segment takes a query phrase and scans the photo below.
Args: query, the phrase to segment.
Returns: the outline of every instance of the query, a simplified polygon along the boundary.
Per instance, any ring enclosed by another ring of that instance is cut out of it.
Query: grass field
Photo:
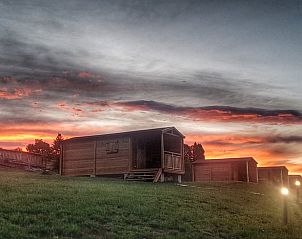
[[[278,189],[267,185],[248,185],[243,183],[221,184],[193,184],[197,187],[182,187],[171,184],[138,183],[98,178],[70,178],[51,175],[47,176],[35,173],[13,172],[5,172],[1,170],[0,175],[0,238],[88,238],[199,238],[271,238],[302,238],[302,206],[296,204],[294,198],[290,198],[289,209],[289,226],[282,226],[282,219],[281,200]]]

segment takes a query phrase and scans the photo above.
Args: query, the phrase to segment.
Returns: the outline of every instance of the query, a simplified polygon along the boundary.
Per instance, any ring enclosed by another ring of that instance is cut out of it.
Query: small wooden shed
[[[60,166],[60,175],[81,176],[88,175],[92,176],[103,175],[123,175],[125,179],[132,180],[144,180],[163,181],[168,178],[174,177],[175,180],[181,181],[181,175],[184,174],[184,135],[179,132],[175,127],[168,127],[164,128],[160,128],[134,131],[110,134],[79,137],[64,140],[62,144]]]
[[[242,158],[230,158],[216,159],[198,160],[192,163],[192,181],[200,182],[219,181],[238,181],[251,182],[258,183],[257,162],[251,157],[244,157]]]
[[[258,167],[258,170],[259,182],[269,182],[273,183],[277,185],[286,186],[288,186],[289,181],[288,174],[288,169],[284,166],[272,166],[270,167]]]
[[[296,187],[295,185],[296,181],[299,181],[302,185],[302,176],[300,175],[288,175],[289,181],[289,186],[292,187]]]

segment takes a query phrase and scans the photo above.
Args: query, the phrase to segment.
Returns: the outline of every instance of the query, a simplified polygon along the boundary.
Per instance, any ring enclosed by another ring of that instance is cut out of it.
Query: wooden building
[[[296,187],[295,183],[297,182],[295,181],[299,181],[302,185],[302,176],[300,175],[288,175],[289,181],[289,186],[292,187]]]
[[[143,180],[164,181],[169,178],[174,177],[175,180],[181,181],[181,177],[184,173],[184,163],[183,144],[184,136],[174,127],[167,127],[165,128],[160,128],[110,134],[79,137],[73,138],[63,141],[61,152],[60,171],[60,175],[77,176],[81,176],[88,175],[92,176],[103,175],[123,175],[125,179],[134,180]]]
[[[259,182],[269,182],[273,183],[277,185],[283,186],[287,186],[289,181],[288,174],[288,169],[284,166],[273,166],[271,167],[258,167],[258,170]]]
[[[257,183],[258,181],[257,162],[251,157],[246,157],[242,158],[232,158],[216,159],[198,160],[192,163],[192,181],[198,182],[221,181],[237,181],[252,182]]]
[[[7,167],[18,168],[22,169],[29,168],[43,168],[44,166],[44,161],[42,156],[38,154],[36,154],[20,151],[10,150],[4,149],[0,149],[0,165]]]

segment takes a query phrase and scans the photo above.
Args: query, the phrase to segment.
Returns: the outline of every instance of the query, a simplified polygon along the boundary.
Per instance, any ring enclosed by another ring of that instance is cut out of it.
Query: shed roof
[[[289,170],[285,167],[287,166],[270,166],[266,167],[258,167],[259,170],[271,170],[278,169],[287,170],[287,171]]]
[[[146,129],[133,131],[121,132],[109,134],[96,135],[86,136],[75,137],[68,139],[64,140],[64,142],[88,140],[103,138],[119,137],[124,136],[130,136],[148,133],[162,133],[172,130],[177,134],[183,138],[185,138],[185,136],[179,131],[174,127],[162,127],[164,128],[160,128]]]
[[[236,162],[240,162],[245,161],[243,162],[249,161],[253,161],[257,164],[258,164],[256,160],[252,157],[241,157],[237,158],[228,158],[214,159],[198,160],[192,163],[195,164],[202,164],[217,163],[221,163]]]
[[[296,179],[302,179],[302,176],[300,175],[288,175],[289,178]]]

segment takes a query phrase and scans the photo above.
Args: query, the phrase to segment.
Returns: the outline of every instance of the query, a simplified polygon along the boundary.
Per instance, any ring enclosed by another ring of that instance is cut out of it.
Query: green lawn
[[[267,185],[248,185],[243,183],[221,184],[194,184],[195,187],[181,187],[171,183],[161,184],[128,182],[99,178],[72,178],[21,172],[6,172],[2,170],[0,174],[0,238],[96,238],[215,238],[270,238],[302,238],[302,206],[296,204],[294,198],[290,198],[289,209],[289,226],[282,226],[282,219],[281,200],[278,189]]]

